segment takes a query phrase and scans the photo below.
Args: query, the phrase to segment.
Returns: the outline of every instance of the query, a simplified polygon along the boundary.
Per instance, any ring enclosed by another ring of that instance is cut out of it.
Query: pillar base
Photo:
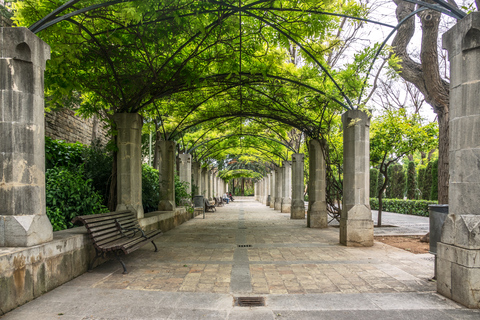
[[[307,227],[312,228],[328,228],[328,213],[326,207],[326,201],[315,201],[313,202],[309,202],[309,208],[307,214]]]
[[[0,216],[0,247],[28,247],[37,245],[54,240],[53,239],[53,229],[48,217],[44,214],[39,215],[34,215],[8,216],[4,215]]]
[[[281,200],[277,199],[276,199],[274,203],[274,210],[278,210],[281,211],[281,207],[282,205]]]
[[[286,199],[282,200],[281,207],[281,212],[284,213],[290,213],[291,211],[291,203],[290,199],[286,200],[284,200]]]
[[[271,198],[272,197],[268,196],[266,202],[266,206],[268,206],[269,207],[271,202]]]
[[[275,198],[273,197],[272,196],[270,202],[269,206],[270,208],[274,208],[275,202]]]
[[[347,246],[356,247],[368,247],[373,246],[374,239],[373,220],[359,220],[347,219],[341,218],[340,223],[340,244]]]
[[[161,200],[159,204],[158,209],[160,211],[175,211],[176,206],[174,201],[165,200]]]
[[[304,201],[300,200],[293,200],[293,202],[291,206],[291,219],[305,219],[305,206]]]
[[[441,242],[437,243],[437,291],[441,294],[469,308],[480,308],[480,215],[456,215],[452,213],[447,216],[443,229]]]

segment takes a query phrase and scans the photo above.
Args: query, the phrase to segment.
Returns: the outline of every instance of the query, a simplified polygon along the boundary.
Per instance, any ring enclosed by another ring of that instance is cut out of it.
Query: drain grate
[[[265,306],[265,298],[263,297],[239,297],[235,298],[235,306],[246,307],[256,307]]]
[[[252,247],[252,245],[246,244],[242,245],[238,245],[238,247]]]

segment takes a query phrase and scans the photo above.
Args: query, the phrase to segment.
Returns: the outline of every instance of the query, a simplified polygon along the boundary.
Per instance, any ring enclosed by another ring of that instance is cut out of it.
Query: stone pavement
[[[251,200],[240,199],[206,215],[205,221],[201,215],[170,231],[157,241],[159,252],[153,252],[153,247],[147,246],[124,258],[130,274],[124,275],[118,261],[110,261],[29,303],[5,315],[1,320],[22,319],[65,319],[69,320],[132,319],[386,319],[480,319],[480,312],[469,310],[435,293],[435,282],[429,281],[433,276],[433,257],[429,254],[418,255],[377,242],[370,248],[349,248],[339,245],[338,227],[319,230],[306,228],[306,220],[292,220],[286,215]],[[241,307],[235,305],[235,297],[265,297],[266,307]]]

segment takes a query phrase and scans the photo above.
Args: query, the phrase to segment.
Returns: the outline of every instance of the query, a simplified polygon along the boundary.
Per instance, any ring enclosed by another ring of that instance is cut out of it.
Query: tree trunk
[[[407,46],[413,36],[415,28],[415,20],[414,16],[400,27],[392,43],[394,53],[401,59],[399,74],[402,78],[416,86],[420,92],[424,95],[426,102],[432,106],[438,117],[439,129],[439,158],[438,167],[439,172],[438,177],[439,203],[448,203],[448,184],[449,178],[448,163],[449,141],[448,125],[449,119],[449,84],[441,78],[438,61],[438,50],[437,46],[438,34],[438,29],[441,14],[432,10],[426,10],[418,14],[422,27],[421,64],[414,61],[407,52]],[[415,9],[415,5],[401,0],[393,0],[397,6],[396,10],[397,20],[400,21]],[[431,0],[426,0],[426,2],[433,3]]]
[[[384,182],[378,193],[378,197],[379,205],[377,219],[377,227],[381,227],[382,225],[382,221],[383,201],[383,194],[389,181],[389,178],[387,173],[388,169],[388,166],[383,169],[382,171],[382,167],[384,167],[384,164],[382,163],[379,168],[379,174],[381,174],[385,177]]]

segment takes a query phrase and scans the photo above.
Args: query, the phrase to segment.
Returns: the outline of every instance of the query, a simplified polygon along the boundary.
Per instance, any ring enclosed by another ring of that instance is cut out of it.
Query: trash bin
[[[441,235],[444,222],[448,214],[448,205],[444,204],[445,205],[429,205],[429,228],[430,232],[429,239],[430,253],[435,255],[434,266],[434,279],[436,279],[437,271],[437,244],[441,239]]]
[[[435,255],[437,254],[437,244],[441,239],[441,235],[442,229],[445,219],[448,214],[448,204],[441,205],[429,205],[429,225],[430,235],[429,240],[430,248],[429,252]]]
[[[204,196],[202,195],[195,195],[193,199],[195,211],[196,208],[201,208],[203,213],[203,217],[205,220],[205,203]]]

